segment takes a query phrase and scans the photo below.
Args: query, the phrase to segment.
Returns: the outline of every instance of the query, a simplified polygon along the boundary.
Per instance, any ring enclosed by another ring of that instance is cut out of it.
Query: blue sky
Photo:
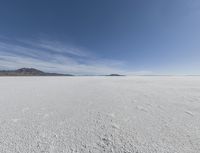
[[[0,69],[15,69],[23,67],[32,67],[51,72],[56,72],[78,74],[107,74],[112,73],[135,74],[200,74],[200,0],[58,0],[35,0],[31,1],[23,0],[1,0],[0,11]]]

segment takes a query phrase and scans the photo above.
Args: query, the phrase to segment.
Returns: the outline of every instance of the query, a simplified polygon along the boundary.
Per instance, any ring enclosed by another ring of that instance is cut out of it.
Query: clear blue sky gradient
[[[131,74],[140,73],[163,74],[200,74],[200,0],[34,0],[30,1],[24,0],[2,0],[0,6],[0,69],[9,69],[28,66],[38,68],[49,71],[83,74],[123,73]]]

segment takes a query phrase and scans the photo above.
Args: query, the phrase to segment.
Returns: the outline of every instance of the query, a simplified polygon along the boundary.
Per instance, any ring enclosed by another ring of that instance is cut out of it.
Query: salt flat
[[[0,77],[0,153],[69,153],[100,153],[104,152],[127,153],[200,153],[200,77],[146,76],[137,76],[133,77]]]

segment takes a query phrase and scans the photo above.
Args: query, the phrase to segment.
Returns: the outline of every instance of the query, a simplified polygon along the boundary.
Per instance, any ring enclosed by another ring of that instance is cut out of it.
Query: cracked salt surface
[[[100,153],[105,152],[114,153],[200,153],[200,77],[140,77],[135,77],[0,77],[0,152],[3,153],[84,153]]]

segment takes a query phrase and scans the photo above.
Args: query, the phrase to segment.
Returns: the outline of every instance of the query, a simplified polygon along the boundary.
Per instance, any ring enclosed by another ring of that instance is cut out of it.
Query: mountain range
[[[19,68],[21,69],[13,70],[0,70],[0,76],[75,76],[71,74],[53,73],[45,72],[34,68]],[[96,75],[99,76],[123,76],[125,75],[115,74],[112,74],[108,75]],[[89,76],[93,76],[91,75],[86,75]]]
[[[19,68],[21,69],[13,70],[0,70],[0,76],[74,76],[70,74],[51,73],[45,72],[44,72],[37,69],[31,68]]]

